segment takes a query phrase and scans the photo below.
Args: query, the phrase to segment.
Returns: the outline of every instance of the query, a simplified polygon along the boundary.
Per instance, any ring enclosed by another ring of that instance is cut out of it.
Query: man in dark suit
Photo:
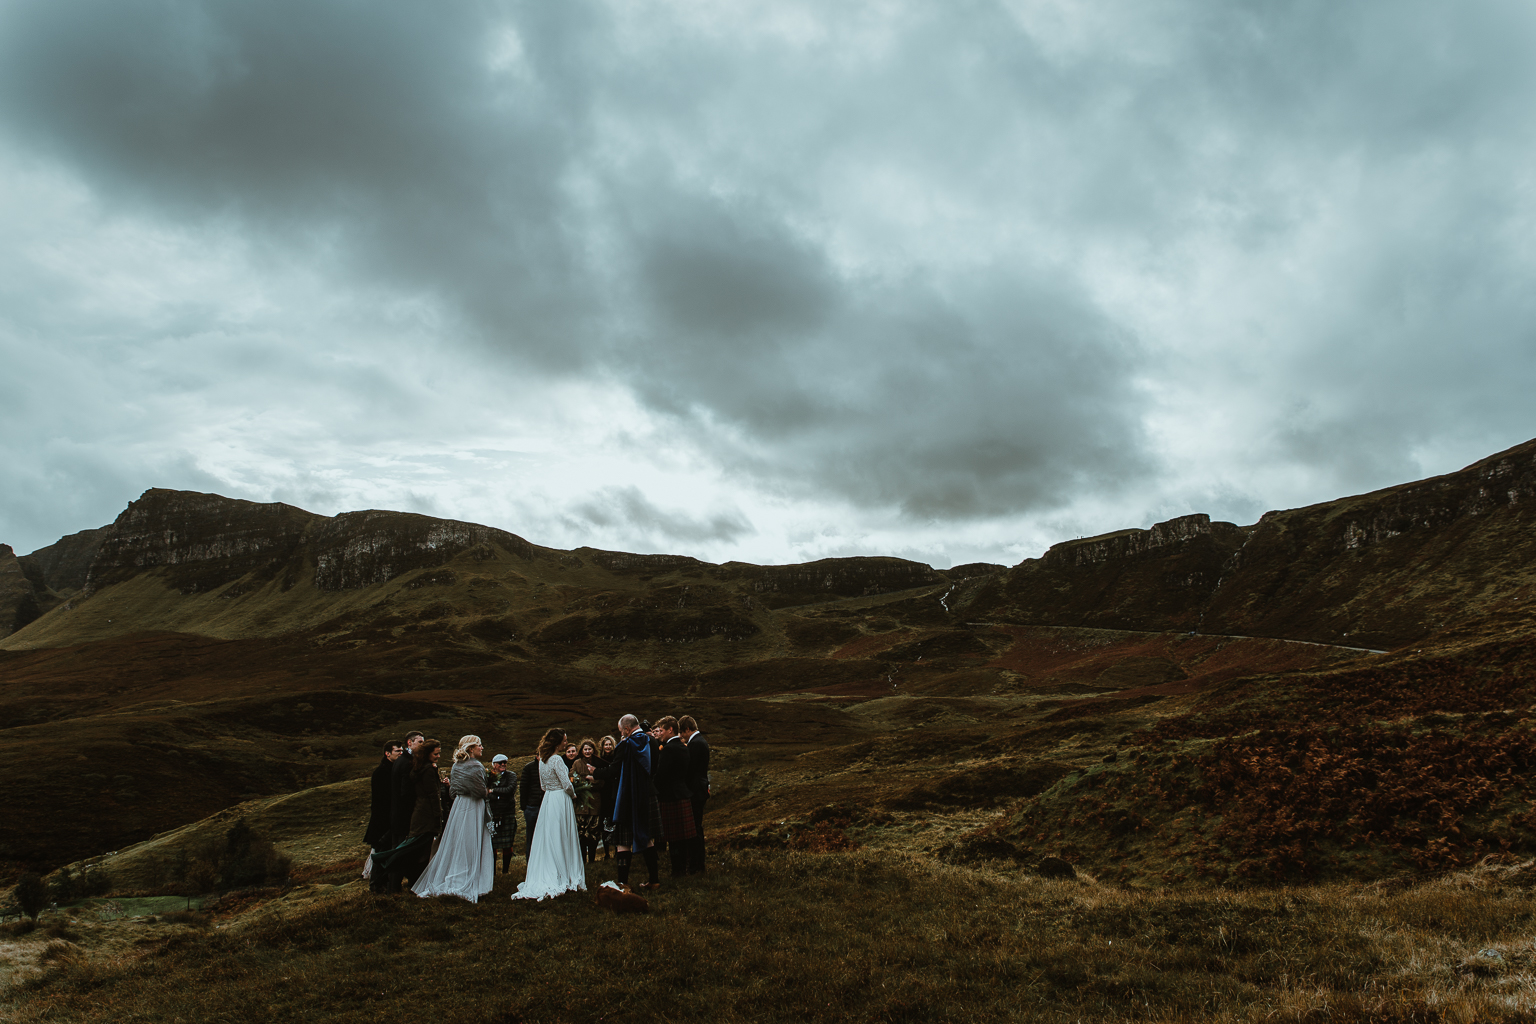
[[[392,849],[410,836],[410,821],[415,804],[415,792],[411,775],[413,755],[424,739],[422,732],[412,731],[406,734],[402,755],[395,760],[390,769],[391,826],[389,836],[383,849]],[[376,875],[371,878],[372,888],[378,892],[398,893],[401,878],[397,871],[381,878]]]
[[[695,835],[688,843],[687,870],[689,874],[705,872],[705,848],[703,824],[705,804],[710,795],[710,745],[698,728],[696,720],[691,716],[684,715],[678,721],[680,733],[689,755],[687,782],[695,828]]]
[[[661,745],[653,782],[662,819],[663,835],[668,845],[672,878],[679,878],[687,874],[687,860],[696,835],[688,780],[690,759],[688,748],[677,734],[678,720],[667,715],[656,723],[652,734]]]

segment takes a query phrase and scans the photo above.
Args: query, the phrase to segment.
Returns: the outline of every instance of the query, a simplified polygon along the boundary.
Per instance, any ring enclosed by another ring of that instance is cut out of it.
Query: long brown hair
[[[566,737],[566,733],[560,729],[551,727],[544,735],[537,749],[536,755],[540,761],[547,761],[556,751],[564,741]]]
[[[425,768],[431,767],[431,755],[433,751],[441,749],[441,741],[434,739],[424,739],[413,754],[412,769],[413,773],[421,771]]]

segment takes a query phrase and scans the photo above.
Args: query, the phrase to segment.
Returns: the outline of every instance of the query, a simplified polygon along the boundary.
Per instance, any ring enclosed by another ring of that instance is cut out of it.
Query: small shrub
[[[65,904],[73,901],[79,897],[79,880],[68,867],[60,869],[48,882],[49,893],[52,901],[56,904]]]
[[[226,835],[225,846],[219,861],[219,887],[227,889],[282,883],[288,879],[291,869],[291,858],[277,850],[269,840],[253,832],[243,818],[237,820]]]
[[[18,881],[15,891],[15,898],[23,914],[35,921],[48,904],[49,898],[48,888],[36,874],[26,873]]]

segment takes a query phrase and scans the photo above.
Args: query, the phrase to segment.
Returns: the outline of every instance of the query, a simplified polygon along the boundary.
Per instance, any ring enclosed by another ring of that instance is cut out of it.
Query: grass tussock
[[[615,918],[579,895],[531,907],[508,900],[515,877],[498,876],[498,891],[474,906],[452,898],[372,897],[361,884],[305,886],[272,897],[212,929],[192,923],[105,955],[52,938],[45,963],[0,993],[0,1015],[21,1024],[45,1020],[375,1021],[426,1001],[434,1018],[495,1022],[572,1021],[841,1021],[920,1022],[1000,1020],[1293,1021],[1520,1021],[1536,1019],[1532,937],[1536,930],[1530,893],[1491,869],[1405,889],[1345,885],[1254,891],[1195,889],[1132,891],[1081,881],[1048,881],[863,850],[837,854],[737,852],[709,875],[662,890],[649,915]]]

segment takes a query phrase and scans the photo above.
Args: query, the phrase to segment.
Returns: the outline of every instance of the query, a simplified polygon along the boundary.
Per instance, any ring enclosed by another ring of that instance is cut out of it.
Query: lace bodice
[[[574,789],[569,779],[569,771],[563,759],[558,754],[550,756],[547,761],[539,762],[539,777],[542,790],[547,793],[562,792],[574,798]]]

